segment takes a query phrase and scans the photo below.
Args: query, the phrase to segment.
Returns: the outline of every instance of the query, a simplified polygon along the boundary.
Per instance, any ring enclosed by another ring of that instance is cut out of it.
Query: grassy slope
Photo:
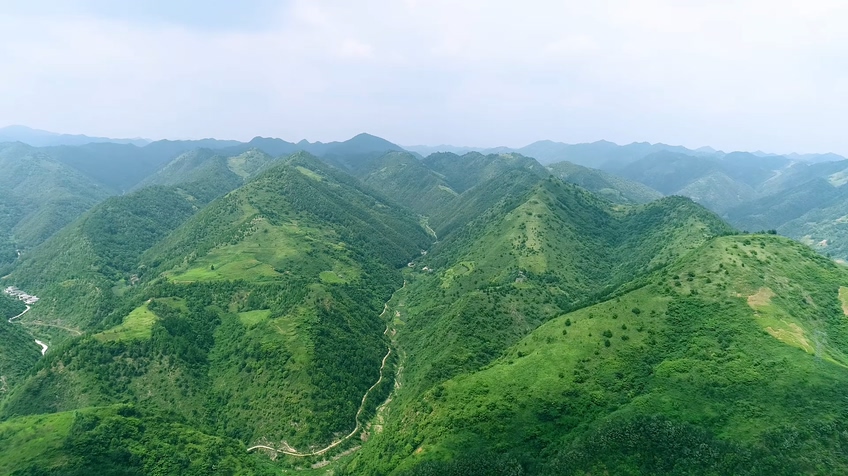
[[[501,357],[480,371],[455,377],[402,406],[372,447],[367,447],[350,469],[359,472],[418,466],[417,474],[461,474],[471,467],[498,473],[521,466],[531,473],[570,474],[835,474],[847,471],[844,434],[848,409],[842,390],[848,382],[848,325],[838,297],[840,287],[848,283],[848,273],[803,246],[778,237],[760,236],[718,237],[667,268],[653,274],[645,286],[608,301],[551,320],[503,353]],[[455,459],[452,463],[421,462]]]
[[[729,232],[727,226],[711,213],[687,199],[673,197],[638,207],[615,207],[577,187],[552,179],[543,179],[522,197],[507,198],[493,207],[478,219],[439,243],[409,276],[398,341],[407,358],[404,367],[402,402],[408,403],[447,379],[483,368],[539,325],[570,309],[609,294],[635,278],[670,262],[715,235]],[[421,270],[425,266],[434,271]]]
[[[152,329],[158,317],[154,312],[149,309],[148,303],[145,304],[135,309],[125,317],[120,325],[94,335],[95,338],[103,342],[108,341],[128,341],[138,339],[149,339],[152,334]]]

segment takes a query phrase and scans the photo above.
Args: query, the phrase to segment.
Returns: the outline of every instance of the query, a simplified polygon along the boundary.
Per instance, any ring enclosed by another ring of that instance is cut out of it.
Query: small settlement
[[[22,301],[27,305],[31,305],[37,302],[39,298],[33,295],[30,295],[23,291],[13,286],[10,286],[4,289],[4,293],[11,296],[16,298]]]

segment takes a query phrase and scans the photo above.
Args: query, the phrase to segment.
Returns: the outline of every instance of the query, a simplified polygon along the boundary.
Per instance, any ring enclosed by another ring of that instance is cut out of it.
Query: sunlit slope
[[[644,286],[610,300],[550,320],[504,352],[497,360],[478,372],[461,375],[436,386],[395,413],[374,447],[361,455],[357,472],[378,471],[394,467],[415,468],[411,474],[460,474],[477,465],[502,474],[519,467],[531,474],[841,474],[848,470],[845,446],[848,411],[848,327],[846,291],[848,272],[797,243],[779,237],[757,235],[717,237],[646,280]],[[378,454],[403,457],[379,459]]]
[[[397,307],[398,342],[404,355],[402,388],[395,402],[402,409],[445,380],[484,368],[536,327],[574,308],[627,289],[627,284],[676,259],[715,236],[729,232],[729,228],[714,215],[686,198],[668,198],[640,207],[615,207],[580,188],[552,178],[541,179],[524,197],[509,196],[478,218],[436,245],[426,256],[414,263],[414,270],[407,274],[408,284],[402,306]]]
[[[296,275],[308,275],[300,266],[333,255],[337,256],[340,270],[357,249],[384,263],[400,266],[409,258],[409,249],[424,249],[430,242],[415,216],[364,187],[352,177],[322,163],[316,158],[305,153],[298,153],[204,211],[147,254],[148,261],[174,276],[187,272],[194,272],[202,279],[235,279],[241,277],[238,270],[257,268],[255,278],[286,274],[286,266],[297,268]],[[327,268],[316,271],[332,271],[333,263],[326,261]],[[215,259],[220,259],[219,266],[214,266]]]

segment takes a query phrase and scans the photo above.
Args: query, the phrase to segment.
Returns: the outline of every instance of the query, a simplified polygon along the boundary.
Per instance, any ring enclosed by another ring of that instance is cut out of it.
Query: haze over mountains
[[[838,156],[785,156],[644,144],[564,144],[542,141],[517,150],[409,149],[365,133],[341,142],[288,142],[280,139],[63,143],[35,146],[12,141],[0,145],[0,290],[13,286],[39,298],[29,305],[4,292],[0,299],[0,473],[21,475],[146,474],[403,474],[407,475],[526,474],[848,474],[848,269],[834,259],[848,259],[848,161]]]

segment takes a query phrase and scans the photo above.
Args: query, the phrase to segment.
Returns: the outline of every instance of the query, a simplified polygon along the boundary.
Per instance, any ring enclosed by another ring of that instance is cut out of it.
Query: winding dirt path
[[[355,417],[356,426],[350,433],[332,443],[326,447],[316,451],[304,453],[293,451],[289,448],[274,448],[263,445],[256,445],[247,449],[248,452],[258,449],[264,449],[279,453],[297,457],[305,457],[321,455],[343,443],[352,437],[361,430],[363,425],[360,419],[362,413],[368,396],[372,390],[378,386],[384,378],[384,370],[386,362],[392,351],[390,346],[382,361],[379,373],[379,378],[366,392],[363,396],[361,403]],[[388,325],[384,333],[388,332]]]
[[[38,298],[34,296],[30,296],[24,293],[22,294],[16,294],[8,290],[4,291],[11,296],[15,296],[22,300],[26,299],[27,303],[38,301]],[[26,304],[26,307],[24,311],[17,315],[8,319],[8,323],[12,324],[30,311],[32,308],[30,304]],[[41,347],[41,354],[44,356],[49,347],[47,344],[35,338],[35,343]],[[74,331],[70,329],[62,328],[72,332],[76,332],[77,336],[83,334],[78,331]],[[46,325],[46,324],[35,322],[31,324]],[[16,292],[17,288],[9,288]],[[60,326],[52,326],[57,327],[63,328]],[[32,301],[28,300],[32,297]]]
[[[30,305],[26,305],[26,309],[21,313],[20,314],[10,318],[8,320],[9,323],[14,323],[13,321],[20,318],[21,317],[31,310],[31,306]]]
[[[72,328],[56,324],[45,323],[40,321],[29,321],[26,325],[30,325],[48,327],[52,327],[60,329],[70,333],[76,336],[79,336],[83,335],[83,332],[77,329]]]
[[[361,415],[365,408],[365,404],[369,395],[384,379],[384,370],[388,359],[392,353],[392,349],[389,345],[386,355],[383,357],[379,371],[379,378],[365,393],[362,398],[359,408],[355,416],[355,427],[350,433],[321,449],[311,452],[305,453],[299,452],[287,445],[283,448],[275,448],[264,445],[255,445],[247,449],[248,452],[258,449],[264,449],[279,454],[283,454],[296,457],[301,457],[318,456],[327,452],[345,442],[362,430],[363,424],[360,420]],[[391,300],[391,298],[384,304],[384,308],[379,317],[381,317],[388,311],[388,304]],[[383,335],[388,335],[391,324],[387,323]],[[406,288],[406,280],[400,289]]]

